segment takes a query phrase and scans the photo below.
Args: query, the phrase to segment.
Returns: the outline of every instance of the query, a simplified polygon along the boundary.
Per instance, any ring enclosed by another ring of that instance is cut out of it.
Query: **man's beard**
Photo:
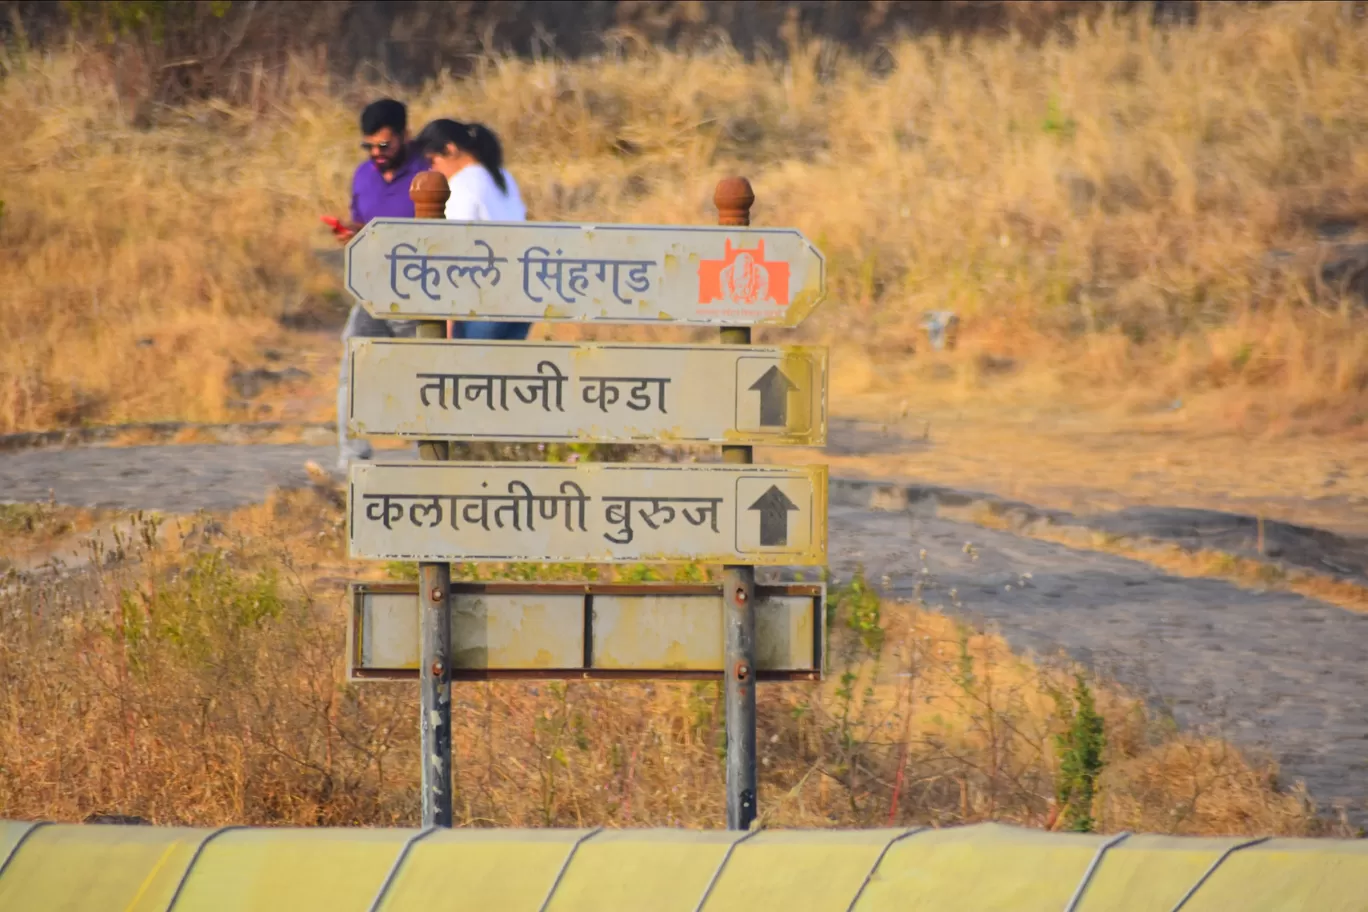
[[[378,171],[384,172],[396,170],[404,163],[404,148],[401,144],[393,154],[386,158],[382,159],[372,157],[372,162]]]

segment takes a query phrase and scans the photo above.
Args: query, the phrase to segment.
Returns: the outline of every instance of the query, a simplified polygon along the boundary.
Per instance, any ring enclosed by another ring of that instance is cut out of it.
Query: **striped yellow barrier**
[[[1321,841],[1277,839],[1250,848],[1230,857],[1210,878],[1185,908],[1183,912],[1209,912],[1245,908],[1328,910],[1368,910],[1368,841]]]
[[[0,853],[4,853],[4,841],[12,841],[8,862],[0,872],[0,910],[30,910],[46,912],[116,909],[122,912],[158,912],[167,908],[200,843],[212,832],[185,828],[58,825],[32,825],[23,833],[0,835]]]
[[[436,831],[412,846],[395,871],[395,876],[387,888],[375,890],[373,908],[380,912],[398,912],[409,909],[427,910],[468,908],[489,909],[540,909],[586,837],[597,831],[535,830],[456,830]]]
[[[311,912],[431,912],[435,910],[698,912],[861,912],[955,910],[1030,912],[1185,912],[1301,910],[1356,912],[1368,909],[1368,840],[1209,839],[1120,834],[1101,836],[1048,833],[994,824],[945,829],[710,832],[671,830],[593,830],[205,829],[0,822],[0,910],[7,912]]]

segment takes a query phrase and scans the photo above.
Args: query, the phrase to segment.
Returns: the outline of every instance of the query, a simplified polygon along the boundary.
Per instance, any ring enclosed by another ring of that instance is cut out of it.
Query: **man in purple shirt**
[[[390,99],[382,99],[367,106],[361,114],[362,147],[369,154],[369,160],[360,164],[354,174],[351,204],[351,218],[357,230],[373,217],[414,217],[414,208],[409,193],[409,185],[415,175],[428,169],[426,158],[410,146],[406,133],[407,112],[403,103]]]
[[[346,241],[371,219],[379,217],[414,218],[414,208],[409,191],[412,180],[419,173],[428,169],[426,158],[409,145],[406,133],[407,119],[406,106],[394,99],[382,99],[369,104],[361,113],[362,148],[368,152],[369,160],[360,164],[353,177],[351,204],[351,225],[341,225],[334,230],[340,240]],[[372,450],[367,440],[348,439],[346,424],[348,374],[347,341],[354,337],[411,337],[415,335],[415,322],[374,319],[359,303],[353,306],[342,335],[344,348],[339,377],[338,410],[339,470],[345,474],[350,460],[371,458]]]

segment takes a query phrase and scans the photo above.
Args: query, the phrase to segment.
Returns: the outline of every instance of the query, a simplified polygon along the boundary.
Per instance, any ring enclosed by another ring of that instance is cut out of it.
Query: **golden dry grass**
[[[341,511],[331,490],[286,494],[231,516],[182,518],[158,526],[147,518],[124,520],[120,537],[94,549],[86,567],[57,576],[8,574],[0,588],[0,818],[82,819],[91,814],[132,814],[160,823],[340,825],[415,824],[418,815],[417,705],[412,684],[346,683],[343,674],[343,596],[335,581],[384,568],[348,565],[340,543]],[[1041,827],[1063,824],[1054,800],[1060,757],[1053,738],[1066,727],[1061,700],[1074,684],[1067,664],[1035,665],[1013,655],[1002,639],[965,626],[925,605],[881,603],[869,590],[850,585],[838,589],[830,675],[822,685],[765,685],[759,695],[762,821],[771,826],[864,826],[914,822],[944,824],[994,819]],[[461,826],[720,826],[723,818],[723,725],[718,687],[706,683],[539,683],[459,684],[454,687],[456,814]],[[1218,741],[1184,735],[1105,682],[1092,681],[1108,739],[1095,811],[1099,828],[1184,833],[1307,835],[1335,831],[1311,816],[1299,791],[1278,791],[1273,768]]]
[[[117,515],[111,511],[71,507],[54,503],[40,504],[0,503],[0,575],[9,571],[24,572],[49,562],[55,556],[61,559],[73,541],[99,534],[99,530],[115,520]]]
[[[499,131],[537,219],[701,223],[715,219],[709,197],[719,176],[742,171],[757,187],[756,223],[797,225],[829,256],[831,301],[800,335],[853,346],[835,366],[906,359],[924,309],[954,308],[965,320],[961,353],[927,381],[962,399],[1080,402],[1148,411],[1181,397],[1197,422],[1275,429],[1360,427],[1368,410],[1368,334],[1353,307],[1264,262],[1270,248],[1312,249],[1317,218],[1361,219],[1368,210],[1368,152],[1364,146],[1368,30],[1346,21],[1334,4],[1286,4],[1255,10],[1209,5],[1197,27],[1156,32],[1144,19],[1107,16],[1039,46],[1016,40],[903,40],[888,49],[894,72],[876,77],[860,62],[816,46],[793,47],[791,64],[750,63],[727,51],[687,56],[641,48],[618,58],[578,63],[486,59],[468,79],[442,80],[410,95],[414,121],[445,114],[486,121]],[[160,112],[157,127],[140,131],[115,96],[105,56],[82,49],[4,57],[0,110],[13,138],[0,152],[4,212],[0,225],[0,319],[10,335],[0,350],[0,431],[130,419],[232,417],[226,375],[287,335],[274,318],[305,305],[342,308],[336,275],[309,252],[326,241],[315,216],[343,209],[355,156],[355,111],[378,87],[330,86],[304,61],[277,75],[275,93],[246,108],[216,102]]]

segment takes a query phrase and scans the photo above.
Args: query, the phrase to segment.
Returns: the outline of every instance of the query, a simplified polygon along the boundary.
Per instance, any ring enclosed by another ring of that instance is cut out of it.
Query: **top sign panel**
[[[346,282],[349,291],[377,318],[527,321],[531,322],[676,323],[699,325],[798,325],[823,300],[825,264],[820,253],[796,229],[477,222],[406,219],[376,219],[367,224],[346,248]]]

